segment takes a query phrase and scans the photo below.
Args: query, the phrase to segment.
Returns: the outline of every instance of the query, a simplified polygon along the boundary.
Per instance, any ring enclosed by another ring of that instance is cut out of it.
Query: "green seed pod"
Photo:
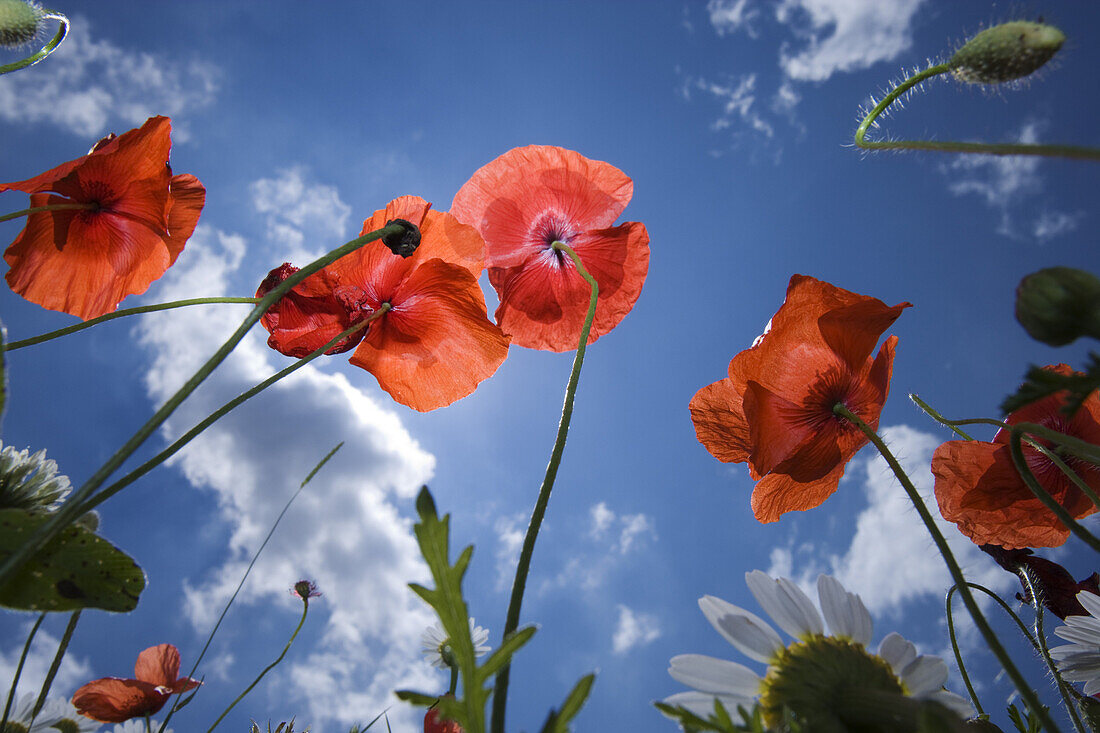
[[[18,48],[32,43],[39,35],[45,13],[37,3],[20,0],[0,0],[0,47],[11,48]]]
[[[1084,335],[1100,338],[1100,280],[1088,272],[1066,267],[1051,267],[1027,275],[1018,286],[1015,310],[1017,320],[1034,339],[1052,346],[1066,345]]]
[[[989,28],[977,34],[955,53],[948,63],[960,82],[995,84],[1026,77],[1047,63],[1061,47],[1065,40],[1065,35],[1056,27],[1039,23],[1023,21],[1013,21]]]

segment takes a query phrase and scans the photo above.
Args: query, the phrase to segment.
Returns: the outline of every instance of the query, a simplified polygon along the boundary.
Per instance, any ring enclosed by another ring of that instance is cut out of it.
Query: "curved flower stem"
[[[958,421],[950,421],[945,418],[933,408],[923,401],[919,396],[914,393],[909,393],[909,398],[928,415],[936,421],[950,429],[965,440],[974,440],[974,438],[965,432],[957,427],[961,423]]]
[[[252,569],[282,520],[292,504],[316,474],[345,443],[341,442],[337,445],[315,466],[288,500],[272,525],[266,537],[254,554],[239,582],[237,587],[225,606],[209,635],[203,648],[194,663],[187,677],[192,679],[221,624],[244,584]],[[158,733],[163,733],[174,712],[179,709],[180,700],[185,692],[181,691],[176,696],[175,701],[158,729]]]
[[[347,329],[319,348],[224,404],[201,421],[162,451],[117,481],[84,502],[79,511],[81,515],[93,509],[165,461],[180,450],[212,424],[244,402],[315,359],[346,337],[366,327],[374,320],[392,308],[391,304],[385,303],[368,318]]]
[[[1027,568],[1020,566],[1017,572],[1031,597],[1033,606],[1035,610],[1035,644],[1057,686],[1065,707],[1077,733],[1087,733],[1076,711],[1075,706],[1071,701],[1067,690],[1068,686],[1062,677],[1050,655],[1043,623],[1044,609],[1031,573]]]
[[[309,276],[342,257],[377,239],[403,233],[407,225],[396,221],[380,229],[354,239],[335,249],[294,273],[262,298],[230,337],[186,383],[98,470],[65,502],[57,512],[0,565],[0,586],[4,583],[38,550],[78,516],[79,507],[114,471],[118,469],[208,376],[223,361],[267,310],[295,286]]]
[[[255,304],[259,302],[260,298],[230,297],[208,297],[206,298],[194,298],[144,306],[140,306],[119,310],[76,324],[67,327],[29,338],[11,342],[5,346],[4,351],[11,351],[44,342],[81,331],[103,322],[132,315],[160,311],[195,305],[210,304]]]
[[[1071,532],[1097,552],[1100,552],[1100,540],[1086,530],[1039,484],[1027,464],[1026,458],[1023,453],[1021,441],[1024,433],[1041,426],[1025,423],[1021,423],[1012,427],[1010,434],[1010,450],[1013,462],[1017,470],[1024,482],[1032,492]]]
[[[48,11],[41,15],[43,19],[59,20],[60,26],[54,37],[38,51],[23,59],[0,67],[0,75],[8,73],[34,65],[45,58],[57,48],[67,35],[70,25],[68,18],[62,13],[54,11]]]
[[[58,649],[44,680],[32,712],[31,727],[33,727],[34,718],[41,712],[51,687],[81,615],[82,610],[78,609],[70,615],[69,621],[59,643]]]
[[[254,681],[230,704],[210,727],[207,733],[211,733],[233,708],[239,702],[257,685],[268,672],[280,663],[285,656],[299,632],[303,626],[307,616],[309,603],[308,597],[302,597],[303,605],[303,610],[301,618],[293,633],[280,654],[272,663],[265,667]]]
[[[50,211],[77,210],[94,210],[99,208],[98,204],[92,203],[72,203],[68,204],[54,204],[43,206],[30,208],[4,215],[0,215],[0,222],[11,220],[19,217],[41,212]]]
[[[1100,496],[1071,468],[1054,452],[1028,437],[1024,438],[1037,450],[1040,452],[1065,474],[1075,486],[1096,506],[1100,509]]]
[[[833,409],[834,413],[846,419],[859,428],[884,458],[903,487],[925,525],[945,562],[954,583],[958,588],[967,609],[990,649],[996,657],[1027,705],[1039,718],[1047,733],[1061,733],[1059,729],[1041,704],[1035,692],[1027,683],[1013,662],[981,612],[947,543],[911,480],[886,445],[873,429],[841,403],[837,403]]]
[[[591,290],[588,310],[582,327],[578,346],[568,382],[557,436],[526,534],[517,566],[502,639],[506,639],[518,628],[521,606],[531,559],[537,537],[547,506],[565,446],[572,413],[575,394],[598,299],[599,285],[585,268],[581,260],[569,246],[556,240],[551,246],[570,257],[578,272],[590,286]],[[492,733],[504,733],[506,705],[510,671],[510,664],[505,664],[496,675],[490,729]]]
[[[8,718],[15,693],[28,652],[34,638],[41,624],[46,617],[46,613],[42,613],[34,623],[26,641],[14,674],[2,715],[0,715],[0,731],[6,730]]]
[[[868,141],[865,137],[868,130],[888,107],[919,83],[952,70],[948,63],[931,66],[897,85],[866,115],[859,125],[854,137],[855,144],[862,149],[875,150],[904,149],[976,154],[1053,156],[1092,160],[1100,160],[1100,150],[1079,146],[1011,143],[986,143],[922,140],[892,140]]]
[[[953,616],[952,597],[958,586],[953,586],[947,593],[945,601],[946,611],[946,617],[950,643],[963,681],[975,709],[979,715],[986,715],[968,674],[957,641]]]

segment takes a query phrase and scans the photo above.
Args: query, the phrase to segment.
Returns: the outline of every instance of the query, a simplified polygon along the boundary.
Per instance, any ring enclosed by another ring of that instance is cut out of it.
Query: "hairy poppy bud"
[[[387,221],[387,225],[398,223],[406,227],[402,233],[383,236],[382,241],[394,254],[406,258],[412,255],[419,246],[421,239],[420,231],[417,226],[407,220],[398,218]]]
[[[45,14],[41,7],[36,3],[23,0],[0,0],[0,47],[16,48],[32,43],[39,35]]]
[[[1065,345],[1084,335],[1100,338],[1100,280],[1088,272],[1066,267],[1051,267],[1027,275],[1018,286],[1015,311],[1017,319],[1032,337],[1051,346]]]
[[[974,718],[967,721],[964,728],[970,733],[1004,733],[1002,729],[989,721],[978,718]]]
[[[980,32],[955,53],[948,63],[960,82],[995,84],[1026,77],[1047,63],[1061,47],[1065,40],[1065,35],[1056,27],[1039,23],[1023,21],[1015,21],[998,25]]]

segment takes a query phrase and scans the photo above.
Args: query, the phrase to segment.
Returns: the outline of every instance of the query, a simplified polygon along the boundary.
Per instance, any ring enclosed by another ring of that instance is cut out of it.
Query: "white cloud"
[[[411,532],[411,522],[397,507],[411,508],[418,487],[431,477],[435,459],[420,448],[390,409],[380,405],[340,374],[325,374],[310,364],[221,420],[176,456],[173,462],[193,486],[217,493],[220,518],[230,529],[224,563],[186,585],[185,611],[198,631],[206,632],[287,499],[313,465],[340,440],[346,444],[304,491],[258,562],[236,604],[258,606],[257,614],[281,607],[295,614],[297,601],[286,591],[299,578],[315,579],[324,595],[311,606],[311,623],[323,625],[316,645],[290,668],[275,672],[267,694],[300,708],[299,716],[318,728],[346,727],[393,704],[392,690],[399,687],[430,689],[439,684],[418,652],[419,635],[435,616],[406,586],[408,581],[427,582],[428,576]],[[171,394],[238,324],[245,308],[209,307],[174,312],[169,318],[148,320],[136,329],[140,339],[152,361],[145,382],[148,395],[158,404]],[[227,400],[284,366],[288,361],[266,348],[263,333],[252,333],[167,423],[164,433],[173,438]],[[202,225],[157,290],[161,299],[228,292],[228,278],[242,261],[244,241]],[[416,715],[410,707],[392,706],[389,717],[399,729],[413,726]]]
[[[715,131],[729,128],[736,122],[747,126],[763,136],[770,138],[774,135],[774,128],[761,116],[756,107],[756,74],[751,73],[743,75],[736,79],[730,78],[721,83],[704,79],[686,80],[682,92],[686,98],[690,96],[690,89],[704,91],[720,103],[722,107],[721,113],[712,126]]]
[[[541,594],[559,588],[577,587],[587,590],[593,590],[600,587],[611,572],[623,562],[626,556],[642,547],[646,539],[655,540],[657,536],[653,519],[644,513],[619,515],[609,508],[604,501],[590,507],[591,523],[587,533],[588,545],[578,545],[576,552],[567,560],[562,568],[554,577],[543,582],[537,591]]]
[[[636,613],[626,606],[618,604],[619,616],[612,640],[612,649],[615,654],[623,654],[636,647],[650,643],[659,637],[661,632],[658,621],[654,616],[648,614]]]
[[[647,515],[641,513],[633,515],[626,515],[621,518],[622,528],[616,550],[621,554],[627,554],[634,545],[636,540],[646,537],[655,538],[656,534],[652,520]]]
[[[592,521],[592,527],[589,534],[594,538],[600,538],[614,520],[615,514],[607,506],[606,502],[601,502],[591,507],[590,514]]]
[[[759,15],[759,11],[750,7],[751,0],[709,0],[707,7],[710,23],[720,37],[743,29],[750,37],[756,37],[757,33],[752,24],[753,20]]]
[[[342,242],[346,235],[348,219],[352,208],[344,203],[334,187],[309,181],[307,172],[301,166],[280,170],[276,177],[260,179],[250,184],[249,189],[254,209],[267,217],[267,233],[269,241],[275,248],[270,260],[274,262],[286,261],[301,264],[312,260]]]
[[[178,116],[190,110],[207,106],[213,101],[218,88],[219,70],[209,62],[196,59],[189,60],[122,49],[105,40],[93,40],[88,20],[76,16],[67,38],[51,56],[30,70],[5,76],[0,88],[0,120],[16,123],[46,122],[85,138],[102,135],[114,125],[119,133],[156,115]],[[187,139],[186,128],[175,120],[173,138],[177,143]]]
[[[858,593],[872,613],[900,612],[908,602],[922,598],[941,597],[952,584],[947,568],[911,502],[882,457],[875,453],[873,458],[853,465],[864,473],[864,487],[870,505],[858,516],[854,535],[846,552],[831,561],[831,571],[850,591]],[[939,516],[930,468],[932,453],[942,441],[937,436],[902,425],[885,428],[881,433],[920,493],[968,579],[996,589],[1009,587],[1013,578],[997,566],[953,525]]]
[[[1056,211],[1044,211],[1034,223],[1033,232],[1036,239],[1045,240],[1066,234],[1076,230],[1084,216],[1084,212],[1078,212],[1074,214]]]
[[[802,50],[792,53],[785,47],[780,53],[780,66],[788,77],[802,81],[823,81],[837,72],[847,72],[867,68],[878,62],[891,60],[909,49],[912,43],[910,24],[923,0],[793,0],[784,0],[777,9],[776,16],[781,23],[791,25],[796,35],[804,39],[806,44]]]
[[[525,534],[524,524],[526,517],[522,512],[511,516],[502,516],[495,519],[494,530],[498,540],[495,552],[496,566],[496,591],[510,589],[513,582],[519,554]]]
[[[37,696],[59,646],[59,639],[40,629],[36,635],[22,669],[16,698],[24,694],[32,693]],[[69,652],[65,656],[54,679],[49,697],[70,697],[77,687],[94,678],[89,662]],[[0,688],[5,696],[15,673],[27,635],[33,624],[29,622],[19,627],[18,639],[13,639],[12,649],[5,651],[0,648]]]

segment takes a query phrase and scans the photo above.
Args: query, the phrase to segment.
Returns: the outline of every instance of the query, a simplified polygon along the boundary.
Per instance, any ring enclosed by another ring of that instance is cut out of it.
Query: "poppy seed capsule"
[[[1023,21],[1015,21],[998,25],[980,32],[955,53],[948,63],[958,80],[969,83],[996,84],[1026,77],[1047,63],[1061,47],[1065,40],[1065,35],[1056,27],[1039,23]]]
[[[1040,270],[1025,277],[1018,286],[1015,310],[1016,318],[1032,338],[1052,346],[1062,346],[1072,342],[1082,335],[1100,339],[1100,280],[1088,272],[1066,267],[1053,267]]]
[[[419,246],[421,239],[420,231],[417,226],[407,220],[398,218],[387,221],[386,226],[396,223],[405,226],[405,230],[399,234],[393,234],[382,237],[383,243],[396,255],[406,258],[412,255]]]
[[[17,48],[32,43],[39,35],[44,14],[42,8],[35,3],[22,0],[0,0],[0,47],[11,48]]]

